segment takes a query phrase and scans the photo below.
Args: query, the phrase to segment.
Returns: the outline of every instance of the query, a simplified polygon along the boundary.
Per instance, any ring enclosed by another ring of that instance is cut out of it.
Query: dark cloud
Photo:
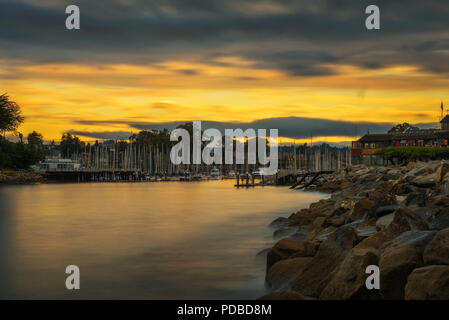
[[[391,123],[355,122],[330,120],[313,118],[293,117],[283,117],[279,118],[270,118],[258,120],[250,122],[230,122],[208,121],[202,121],[202,129],[213,128],[218,129],[224,133],[224,129],[233,129],[240,128],[245,130],[249,128],[258,129],[279,129],[279,136],[296,139],[310,138],[312,136],[327,136],[331,137],[340,136],[350,136],[362,135],[368,132],[373,133],[380,133],[385,132],[395,125]],[[142,122],[110,121],[98,121],[90,120],[88,121],[77,121],[77,123],[87,125],[128,124],[132,129],[143,130],[160,130],[165,129],[172,130],[188,121],[162,122]],[[90,137],[97,137],[88,132],[83,132],[85,134],[77,133],[84,136],[88,133]],[[112,137],[114,133],[108,132],[107,134]],[[101,134],[96,131],[95,134]]]
[[[107,139],[120,140],[127,140],[132,134],[132,132],[120,131],[86,131],[72,130],[66,131],[71,134],[75,135],[97,139],[103,140]]]
[[[256,67],[279,69],[295,76],[311,76],[332,74],[326,64],[340,64],[376,68],[397,64],[410,64],[431,72],[449,73],[447,32],[449,28],[449,3],[445,0],[375,1],[381,9],[381,31],[369,32],[364,28],[364,9],[372,1],[330,0],[225,0],[138,0],[127,2],[119,0],[97,1],[77,0],[81,10],[81,31],[67,31],[64,26],[66,6],[73,1],[25,0],[0,0],[0,55],[4,58],[13,58],[42,62],[75,62],[101,64],[111,62],[138,64],[150,64],[170,59],[179,59],[206,62],[210,59],[228,55],[240,56],[256,61]],[[195,75],[195,70],[180,70],[186,74]]]
[[[192,69],[184,69],[182,70],[177,70],[177,72],[178,72],[185,75],[196,75],[200,73],[196,70]]]

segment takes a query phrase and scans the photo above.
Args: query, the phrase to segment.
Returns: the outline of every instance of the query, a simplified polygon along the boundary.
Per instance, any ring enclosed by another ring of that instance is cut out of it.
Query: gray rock
[[[427,202],[429,206],[436,206],[445,207],[449,207],[449,197],[444,195],[435,195],[437,196],[430,197]]]
[[[380,293],[383,299],[403,299],[405,287],[409,275],[414,269],[423,266],[422,253],[426,245],[432,240],[436,233],[432,231],[407,231],[386,244],[380,258],[379,265],[381,278],[380,280],[381,284]]]
[[[422,207],[426,205],[426,197],[425,193],[419,192],[412,192],[408,194],[405,200],[405,204],[408,206],[415,205],[420,206]]]
[[[301,229],[299,229],[296,233],[290,236],[292,239],[299,240],[305,240],[310,233],[311,232]]]
[[[266,277],[267,284],[274,289],[280,289],[286,287],[288,287],[290,282],[296,277],[301,274],[307,265],[311,262],[312,258],[310,257],[300,257],[296,258],[291,258],[279,261],[274,264],[269,270]]]
[[[427,246],[423,254],[424,263],[427,265],[433,265],[440,264],[449,265],[449,228],[444,230],[439,231],[432,240]]]
[[[422,216],[408,207],[401,207],[394,212],[393,220],[388,226],[385,230],[390,234],[397,236],[404,232],[411,230],[428,230],[428,226],[425,221],[425,217]]]
[[[279,239],[285,237],[295,234],[298,230],[298,227],[296,226],[293,226],[289,227],[284,227],[277,230],[273,232],[273,236],[275,239]]]
[[[394,213],[393,213],[383,216],[376,221],[376,227],[378,230],[382,230],[389,226],[392,222],[394,218]]]
[[[441,186],[441,194],[447,196],[449,195],[449,182],[443,182]]]
[[[286,238],[277,242],[270,250],[267,254],[267,265],[266,270],[268,272],[272,265],[281,260],[289,258],[291,255],[296,254],[301,257],[310,257],[314,256],[318,248],[318,244],[313,242],[303,241],[298,241],[290,238]]]
[[[444,210],[435,215],[434,219],[429,223],[429,229],[432,230],[442,230],[448,228],[449,228],[449,210],[447,209]]]
[[[436,178],[435,174],[428,174],[430,175],[420,176],[419,176],[412,180],[412,184],[419,187],[424,188],[432,187],[436,185]]]
[[[371,200],[365,197],[356,202],[354,206],[351,210],[349,214],[350,219],[352,220],[356,220],[364,217],[367,213],[371,211],[375,205],[374,201]]]
[[[365,283],[367,275],[366,272],[366,267],[370,265],[378,265],[378,260],[376,251],[371,249],[365,249],[353,248],[346,256],[341,264],[337,268],[333,274],[332,278],[320,295],[320,299],[379,299],[379,294],[378,290],[367,290]]]
[[[375,226],[360,226],[356,228],[357,235],[362,238],[369,237],[378,232]]]
[[[279,228],[287,226],[290,222],[291,221],[287,218],[283,217],[279,217],[272,221],[269,226],[275,228]]]
[[[320,241],[321,242],[327,240],[329,237],[333,232],[328,232],[323,234],[322,234],[314,238],[316,241]]]
[[[384,175],[383,181],[384,180],[386,181],[391,180],[398,180],[402,175],[402,174],[399,170],[395,169],[389,169]]]
[[[409,276],[405,290],[405,299],[410,300],[449,300],[449,266],[433,265],[415,269]]]
[[[441,164],[441,161],[430,161],[426,162],[417,162],[415,167],[411,170],[410,169],[409,173],[414,175],[419,176],[427,174],[434,173],[438,168]]]
[[[343,226],[338,229],[327,238],[321,245],[318,251],[312,260],[298,277],[293,280],[292,285],[292,289],[299,292],[305,296],[318,297],[331,279],[331,273],[342,261],[346,255],[360,240],[353,228]]]
[[[436,174],[436,183],[438,184],[442,182],[445,176],[449,171],[449,164],[445,163],[442,163],[440,167],[437,169]]]
[[[388,206],[383,206],[378,208],[375,212],[375,213],[377,217],[381,217],[392,213],[398,209],[399,207],[399,205],[390,205]]]

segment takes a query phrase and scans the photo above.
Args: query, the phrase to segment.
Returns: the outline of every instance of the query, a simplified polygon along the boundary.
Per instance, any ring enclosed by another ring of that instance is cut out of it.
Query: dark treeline
[[[16,131],[17,129],[24,120],[20,108],[15,102],[10,100],[6,94],[1,94],[0,99],[0,168],[17,169],[24,169],[44,159],[45,155],[43,147],[43,139],[42,135],[34,131],[27,136],[27,143],[24,143],[22,134]],[[5,137],[7,132],[14,132],[18,137],[20,141],[16,143],[8,141]]]
[[[22,137],[18,143],[11,142],[2,137],[0,139],[0,168],[15,169],[25,169],[32,165],[42,161],[45,157],[46,153],[43,146],[42,136],[36,132],[28,134],[28,142],[24,143]]]

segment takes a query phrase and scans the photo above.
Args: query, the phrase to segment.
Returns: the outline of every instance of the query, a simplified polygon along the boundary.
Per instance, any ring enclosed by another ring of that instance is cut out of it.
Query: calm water
[[[266,293],[264,284],[265,260],[256,258],[256,253],[274,243],[271,229],[266,226],[277,216],[285,216],[323,197],[323,194],[294,191],[284,187],[264,187],[238,190],[233,187],[234,181],[136,183],[53,184],[29,186],[0,186],[0,298],[46,298],[129,299],[254,299]],[[81,273],[81,291],[68,291],[65,287],[65,267],[72,264],[79,266]]]

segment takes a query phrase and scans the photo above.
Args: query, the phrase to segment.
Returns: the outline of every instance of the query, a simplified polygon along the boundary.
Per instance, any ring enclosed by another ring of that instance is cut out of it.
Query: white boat
[[[234,170],[231,170],[226,177],[228,179],[232,179],[236,177],[236,174]]]
[[[215,167],[211,170],[210,175],[210,179],[213,180],[217,180],[221,179],[221,174],[219,170]]]
[[[199,181],[203,180],[203,178],[202,174],[198,173],[196,174],[191,177],[191,181]]]
[[[261,177],[263,175],[263,171],[259,169],[258,169],[254,171],[253,171],[252,175],[255,177]]]

